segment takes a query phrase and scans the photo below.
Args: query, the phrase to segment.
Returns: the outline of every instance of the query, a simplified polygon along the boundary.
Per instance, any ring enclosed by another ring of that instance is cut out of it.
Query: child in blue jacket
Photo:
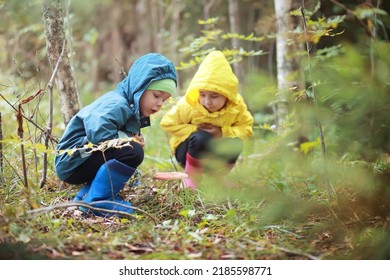
[[[177,80],[176,71],[172,62],[161,54],[149,53],[137,59],[130,69],[127,77],[117,85],[116,89],[105,94],[78,112],[70,121],[57,146],[57,153],[55,159],[55,169],[58,177],[66,183],[75,184],[86,184],[75,196],[74,201],[81,201],[87,203],[93,203],[93,207],[104,209],[122,211],[129,213],[134,212],[129,202],[122,199],[118,194],[142,162],[144,158],[144,142],[140,132],[143,127],[150,126],[150,116],[160,110],[163,104],[175,91]],[[96,146],[106,141],[120,138],[128,139],[130,145],[123,145],[119,148],[110,148],[103,151],[91,150],[91,144]],[[98,216],[105,212],[94,211]],[[84,207],[80,209],[87,211]]]

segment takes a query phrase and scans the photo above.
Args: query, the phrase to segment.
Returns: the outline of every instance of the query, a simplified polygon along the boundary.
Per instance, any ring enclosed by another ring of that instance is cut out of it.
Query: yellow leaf
[[[86,147],[91,148],[93,148],[93,143],[89,142],[86,146]]]
[[[301,143],[299,148],[300,148],[301,151],[306,154],[314,149],[320,145],[320,139],[318,138],[314,141],[312,141]]]

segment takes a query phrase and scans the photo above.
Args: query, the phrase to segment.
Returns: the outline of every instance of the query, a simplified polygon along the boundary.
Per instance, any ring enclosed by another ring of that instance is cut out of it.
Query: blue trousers
[[[111,159],[115,159],[126,165],[135,169],[143,162],[144,156],[144,151],[141,145],[133,141],[129,142],[133,147],[124,146],[126,147],[107,149],[104,153],[104,157],[102,152],[98,151],[92,153],[90,157],[84,163],[78,167],[75,171],[65,182],[72,184],[79,184],[90,183],[94,179],[97,172],[102,165],[107,161]]]

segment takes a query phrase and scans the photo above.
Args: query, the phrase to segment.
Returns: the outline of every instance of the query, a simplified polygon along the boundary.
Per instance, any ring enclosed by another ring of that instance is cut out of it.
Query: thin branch
[[[173,161],[172,153],[170,153],[169,158],[170,156],[170,160],[176,172],[177,170],[178,172],[178,169],[176,165],[174,159]],[[169,138],[167,133],[165,133],[167,144],[169,148]]]
[[[3,161],[4,159],[5,161],[14,172],[17,177],[18,177],[20,181],[23,181],[22,177],[19,175],[18,170],[13,166],[15,165],[13,165],[8,161],[6,157],[3,157]]]
[[[153,216],[141,209],[136,207],[124,205],[120,203],[113,201],[105,200],[101,200],[103,201],[90,202],[92,203],[77,202],[58,204],[46,207],[36,209],[27,211],[26,212],[25,214],[31,215],[38,214],[42,214],[57,209],[75,207],[79,206],[84,207],[93,211],[104,212],[112,214],[117,214],[123,216],[134,218],[134,215],[123,211],[105,209],[92,206],[94,205],[102,203],[107,203],[124,207],[135,210],[144,214],[153,220],[154,223],[157,224],[157,221]]]
[[[52,75],[47,86],[48,86],[49,90],[49,121],[48,126],[45,132],[45,146],[46,150],[48,149],[49,141],[51,135],[53,124],[53,81],[58,71],[59,65],[64,55],[65,51],[65,46],[66,46],[65,42],[64,42],[60,56],[53,71]],[[41,189],[44,185],[46,181],[47,173],[47,153],[45,150],[43,157],[43,168],[42,177],[40,183],[40,184]]]
[[[323,159],[324,163],[325,175],[326,184],[329,190],[333,189],[332,188],[332,187],[329,180],[327,164],[325,139],[322,127],[320,120],[317,120],[317,125],[319,130],[322,152]],[[311,69],[310,48],[309,44],[307,27],[306,22],[306,18],[304,12],[304,0],[302,0],[302,5],[300,9],[302,17],[304,30],[306,49],[307,56],[308,62],[308,69],[310,82],[312,82],[313,81]],[[315,108],[318,112],[318,100],[316,95],[316,91],[314,86],[312,86],[313,98]]]
[[[299,255],[301,255],[313,260],[319,260],[319,258],[307,253],[295,251],[285,248],[274,245],[273,246],[273,247],[279,250],[288,254]]]
[[[125,72],[124,68],[119,62],[116,56],[114,54],[114,58],[115,60],[118,64],[120,68],[120,73],[124,79],[125,78],[127,77],[126,70]]]
[[[21,151],[22,160],[23,174],[24,178],[23,183],[26,189],[28,186],[27,169],[26,162],[24,149],[23,138],[24,131],[23,128],[23,119],[21,115],[22,115],[22,105],[21,102],[18,106],[18,110],[16,116],[18,125],[17,134],[21,141],[20,145]]]
[[[22,117],[26,120],[33,125],[43,133],[45,133],[45,129],[43,128],[33,120],[30,118],[26,116],[21,112],[21,117]],[[16,112],[18,112],[18,109],[13,106],[0,92],[0,97]],[[58,139],[57,138],[50,135],[50,139],[56,143],[58,143]]]
[[[336,5],[342,8],[343,9],[357,21],[365,30],[367,34],[371,37],[373,37],[373,33],[372,32],[364,23],[364,22],[355,15],[354,12],[344,5],[335,0],[331,0],[329,1]]]

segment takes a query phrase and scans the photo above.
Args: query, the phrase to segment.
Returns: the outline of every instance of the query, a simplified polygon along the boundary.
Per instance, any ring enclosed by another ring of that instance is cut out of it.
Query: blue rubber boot
[[[87,183],[83,188],[81,188],[74,198],[73,201],[74,202],[82,201],[89,190],[91,185],[91,183]],[[134,179],[130,181],[130,185],[129,185],[132,189],[132,187],[136,187],[141,185],[140,180],[139,178],[141,177],[140,173],[137,171],[136,170],[133,177],[135,177]]]
[[[88,192],[82,202],[89,203],[96,202],[105,200],[115,202],[116,204],[107,202],[95,203],[91,206],[104,209],[121,211],[131,214],[135,213],[133,209],[126,207],[127,206],[132,207],[131,203],[122,199],[118,194],[135,171],[135,169],[126,165],[115,159],[111,159],[101,166],[91,184]],[[92,211],[95,215],[104,216],[110,216],[114,214],[102,211]],[[91,211],[81,206],[81,210],[87,212]]]
[[[76,195],[73,200],[73,202],[77,202],[83,200],[83,199],[88,192],[90,188],[91,184],[86,184],[83,188],[79,190],[79,191]]]

